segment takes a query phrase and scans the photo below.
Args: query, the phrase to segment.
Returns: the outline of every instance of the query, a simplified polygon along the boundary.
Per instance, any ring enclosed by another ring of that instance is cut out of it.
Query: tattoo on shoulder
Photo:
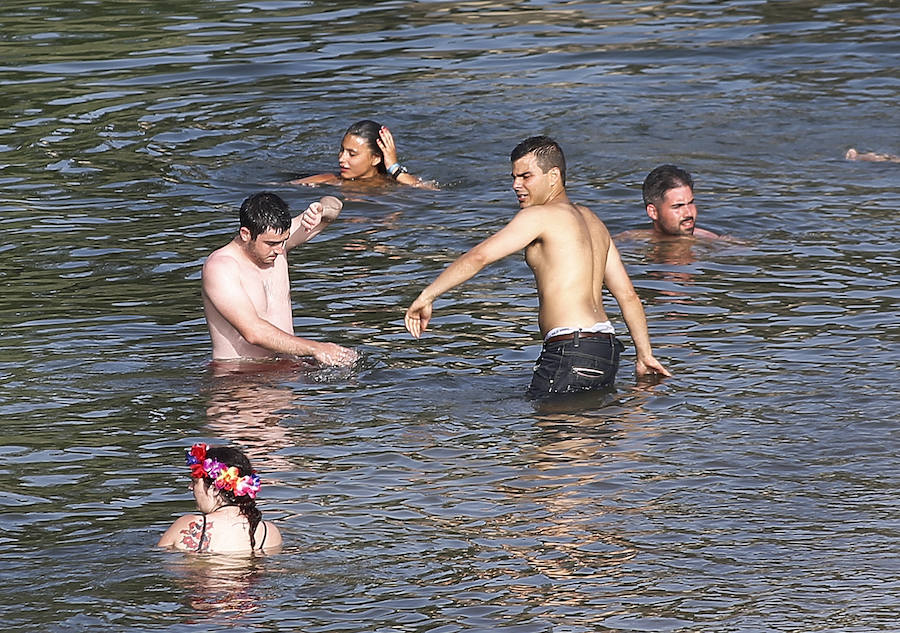
[[[190,522],[186,529],[181,530],[181,544],[187,549],[202,552],[208,551],[210,540],[210,533],[213,525],[212,521],[206,520],[206,528],[204,532],[202,520],[195,520]]]

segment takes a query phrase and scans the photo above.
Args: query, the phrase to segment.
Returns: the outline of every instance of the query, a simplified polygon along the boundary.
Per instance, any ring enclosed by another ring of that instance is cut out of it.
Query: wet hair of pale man
[[[670,164],[664,164],[653,169],[645,179],[642,188],[642,194],[644,205],[652,204],[658,207],[669,190],[688,185],[693,190],[694,182],[690,174],[685,170]]]
[[[381,161],[377,166],[378,173],[385,173],[388,166],[384,164],[384,158],[383,153],[379,147],[377,141],[380,137],[381,124],[371,120],[361,120],[351,125],[344,134],[351,135],[359,137],[365,140],[368,147],[373,155],[380,157]]]
[[[545,174],[555,166],[559,169],[562,183],[565,187],[566,179],[566,163],[563,151],[559,144],[548,136],[534,136],[526,139],[517,145],[510,154],[510,161],[514,162],[530,153],[534,153],[538,166]]]
[[[261,192],[252,195],[245,199],[240,208],[240,227],[246,227],[250,232],[251,238],[255,240],[260,234],[270,229],[280,233],[290,230],[292,220],[287,203],[275,193]]]

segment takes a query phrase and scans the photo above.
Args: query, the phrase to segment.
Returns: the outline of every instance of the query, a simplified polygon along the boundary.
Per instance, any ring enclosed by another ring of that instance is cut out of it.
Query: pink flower
[[[260,479],[255,473],[251,475],[242,477],[235,483],[234,490],[234,494],[237,496],[248,495],[251,499],[255,499],[260,487]]]

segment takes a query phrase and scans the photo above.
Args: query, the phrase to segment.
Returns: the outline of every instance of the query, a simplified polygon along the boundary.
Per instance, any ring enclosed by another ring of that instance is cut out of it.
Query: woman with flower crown
[[[238,450],[230,447],[210,447],[205,444],[195,444],[187,453],[187,463],[191,472],[191,483],[189,487],[193,492],[197,507],[201,514],[190,514],[177,519],[160,538],[158,546],[190,551],[218,553],[271,552],[282,546],[282,538],[278,528],[270,522],[262,520],[261,512],[256,506],[255,498],[260,488],[260,480],[246,456]]]

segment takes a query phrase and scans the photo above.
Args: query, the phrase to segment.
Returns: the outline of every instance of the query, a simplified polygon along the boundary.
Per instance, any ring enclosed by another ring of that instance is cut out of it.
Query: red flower
[[[192,456],[200,462],[201,462],[205,459],[208,446],[204,444],[199,443],[192,446],[190,450],[190,455]]]

